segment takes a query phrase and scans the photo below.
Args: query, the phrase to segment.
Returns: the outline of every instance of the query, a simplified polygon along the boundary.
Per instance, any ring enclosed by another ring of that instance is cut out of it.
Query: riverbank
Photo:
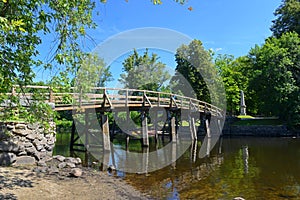
[[[41,200],[39,199],[47,200],[60,199],[65,200],[84,199],[91,200],[108,199],[106,200],[125,199],[150,199],[150,198],[138,191],[120,178],[113,177],[109,176],[106,172],[102,172],[86,168],[81,168],[83,172],[81,177],[62,176],[57,173],[49,174],[41,172],[35,172],[35,167],[22,167],[0,167],[0,199],[6,199],[15,200],[13,199],[24,200],[30,199],[33,200]]]
[[[226,136],[245,136],[268,137],[292,137],[299,136],[299,130],[292,129],[287,126],[284,122],[276,118],[266,118],[240,119],[236,117],[227,117],[225,123],[223,130],[223,135]]]

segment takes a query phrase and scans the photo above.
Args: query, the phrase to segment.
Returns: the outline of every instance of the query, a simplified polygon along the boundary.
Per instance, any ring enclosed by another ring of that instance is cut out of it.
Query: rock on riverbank
[[[79,199],[94,200],[105,199],[103,200],[128,199],[151,199],[144,195],[129,185],[123,180],[119,178],[109,176],[107,173],[93,170],[95,169],[81,168],[67,168],[58,169],[58,172],[51,173],[38,171],[36,167],[28,167],[20,166],[16,167],[0,167],[0,199],[24,199],[41,200],[39,199],[48,200],[58,199],[69,200]],[[80,169],[82,174],[76,178],[65,173],[75,169]],[[52,160],[56,162],[56,158]],[[63,162],[59,162],[55,164],[62,163]]]

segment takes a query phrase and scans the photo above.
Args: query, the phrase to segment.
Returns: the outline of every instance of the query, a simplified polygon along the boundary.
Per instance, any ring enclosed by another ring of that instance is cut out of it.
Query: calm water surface
[[[239,138],[221,138],[209,156],[201,159],[199,157],[199,150],[201,147],[201,141],[197,141],[197,145],[192,146],[174,163],[160,170],[144,174],[137,174],[117,172],[111,174],[123,178],[136,188],[158,199],[231,199],[239,196],[248,199],[300,199],[300,139],[286,138],[269,138],[241,137]],[[61,154],[68,154],[68,146],[63,144],[59,145],[59,134],[58,137],[58,144],[54,153]],[[116,151],[124,147],[117,143],[115,146]],[[136,151],[140,151],[137,147]]]

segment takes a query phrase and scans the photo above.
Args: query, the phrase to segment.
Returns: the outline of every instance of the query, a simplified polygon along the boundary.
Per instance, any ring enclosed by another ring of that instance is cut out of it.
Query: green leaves
[[[243,68],[245,65],[244,58],[242,57],[236,59],[235,60],[233,56],[227,55],[218,55],[216,59],[215,60],[215,64],[219,71],[219,73],[222,78],[226,93],[227,107],[227,112],[231,114],[239,114],[240,102],[240,91],[243,90],[243,91],[247,90],[247,87],[248,79],[243,73]]]
[[[187,96],[194,97],[194,93],[195,91],[196,97],[200,100],[208,102],[211,102],[211,100],[207,84],[209,82],[213,83],[215,81],[214,77],[215,73],[215,69],[211,60],[212,59],[210,53],[204,49],[200,40],[194,40],[188,45],[183,45],[177,49],[176,56],[175,54],[177,64],[175,76],[172,78],[172,82],[178,83],[174,86],[173,90],[181,90],[178,88],[186,88],[183,78],[185,78],[191,86],[193,88],[194,92],[191,91],[180,91]]]
[[[249,87],[257,97],[258,101],[258,107],[261,113],[268,115],[276,115],[287,121],[291,124],[300,124],[300,121],[294,120],[299,113],[298,106],[300,102],[299,96],[300,88],[300,78],[299,74],[300,70],[300,39],[296,33],[284,33],[281,37],[277,38],[274,37],[268,38],[263,46],[259,48],[252,49],[249,54],[249,64],[252,66],[248,70],[247,74],[250,76]]]
[[[166,69],[166,65],[161,62],[156,54],[149,55],[147,48],[143,55],[139,55],[136,49],[123,63],[123,69],[125,73],[121,74],[121,78],[118,80],[127,88],[141,89],[146,90],[159,91],[165,82],[170,79],[170,75]]]
[[[271,28],[271,31],[273,31],[274,36],[279,37],[284,33],[296,31],[299,35],[300,33],[300,1],[298,0],[284,0],[283,3],[274,13],[277,17],[274,21],[273,19],[273,24]]]

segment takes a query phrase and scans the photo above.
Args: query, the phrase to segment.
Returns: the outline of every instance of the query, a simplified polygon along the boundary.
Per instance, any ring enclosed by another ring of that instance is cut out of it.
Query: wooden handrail
[[[123,103],[124,107],[127,107],[131,105],[140,105],[139,102],[141,99],[144,105],[146,101],[150,107],[155,106],[159,107],[164,106],[168,103],[170,105],[174,105],[178,108],[185,108],[189,105],[190,108],[191,104],[199,111],[208,111],[213,113],[216,115],[223,115],[224,111],[216,106],[200,100],[193,98],[175,94],[171,93],[154,91],[134,89],[124,88],[90,87],[90,90],[103,91],[99,93],[92,93],[92,92],[85,94],[91,100],[82,100],[82,91],[77,92],[75,87],[70,87],[70,91],[66,92],[57,92],[56,94],[50,86],[25,85],[21,88],[34,89],[49,89],[48,93],[49,97],[48,102],[54,102],[58,105],[63,104],[61,98],[65,95],[73,95],[73,99],[74,98],[79,100],[79,105],[82,106],[83,102],[88,103],[89,101],[94,103],[98,102],[102,102],[103,107],[107,102],[110,107],[114,106],[112,102],[118,102],[121,104]],[[12,89],[11,95],[16,95],[16,88],[21,87],[15,84]],[[110,94],[106,91],[116,91],[118,94]],[[31,93],[25,93],[30,96]],[[129,94],[135,92],[135,94]]]

